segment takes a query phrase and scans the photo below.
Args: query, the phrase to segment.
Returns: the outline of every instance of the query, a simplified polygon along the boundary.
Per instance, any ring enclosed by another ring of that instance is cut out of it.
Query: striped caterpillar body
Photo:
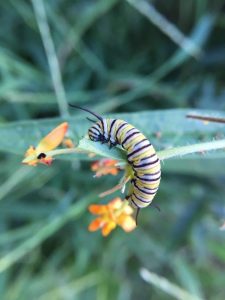
[[[89,128],[88,133],[90,140],[97,142],[107,143],[111,146],[121,145],[125,152],[126,150],[128,163],[131,165],[134,173],[134,177],[131,181],[132,186],[129,193],[126,198],[132,205],[138,209],[148,206],[152,201],[159,187],[161,175],[161,171],[160,162],[153,147],[149,141],[140,131],[130,124],[122,120],[116,119],[105,119],[87,109],[72,105],[72,106],[89,112],[100,120],[96,122],[90,119],[89,120],[96,123],[93,126]]]

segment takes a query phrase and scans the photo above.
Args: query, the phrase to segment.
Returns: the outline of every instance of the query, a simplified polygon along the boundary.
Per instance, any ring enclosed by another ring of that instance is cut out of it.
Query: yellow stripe
[[[148,200],[151,202],[147,203],[143,202],[137,199],[133,193],[132,196],[133,200],[137,206],[142,208],[146,207],[151,204],[151,203],[154,197],[154,194],[152,198],[152,199]]]

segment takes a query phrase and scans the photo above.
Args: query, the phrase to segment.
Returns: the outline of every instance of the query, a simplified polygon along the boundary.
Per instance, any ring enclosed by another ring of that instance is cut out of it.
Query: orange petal
[[[95,177],[99,177],[110,174],[112,175],[116,175],[118,174],[118,170],[115,168],[110,168],[112,167],[108,168],[109,167],[105,168],[102,168],[96,171]]]
[[[46,157],[41,159],[38,161],[44,164],[50,166],[52,164],[53,158],[49,156]]]
[[[88,207],[89,212],[91,212],[93,214],[98,214],[96,215],[100,214],[104,214],[108,212],[107,207],[106,205],[101,205],[93,204]]]
[[[123,212],[127,215],[131,215],[133,213],[134,209],[129,205],[127,205],[126,207],[125,205]]]
[[[41,140],[36,149],[36,152],[39,153],[44,153],[53,149],[54,149],[62,142],[68,128],[68,123],[66,122],[64,122],[51,131],[50,133]]]
[[[104,225],[104,221],[100,218],[98,218],[94,220],[89,224],[88,229],[88,230],[92,232],[97,230],[103,226]]]
[[[122,227],[124,231],[129,232],[135,229],[136,227],[136,223],[134,219],[133,218],[133,217],[122,214],[117,220],[117,224]]]
[[[119,169],[114,165],[119,162],[117,160],[107,159],[102,159],[93,163],[92,162],[91,169],[92,171],[96,172],[96,177],[100,177],[104,175],[110,174],[113,175],[117,175],[119,171]]]
[[[103,159],[103,164],[108,167],[111,167],[117,165],[115,164],[119,162],[117,160],[109,159]]]
[[[108,203],[109,208],[113,210],[115,210],[120,209],[123,203],[124,202],[120,199],[122,198],[117,197],[115,198],[111,201]]]
[[[99,168],[99,161],[96,161],[92,163],[91,166],[91,170],[93,171],[97,171]]]
[[[109,235],[112,230],[115,229],[116,225],[116,223],[112,221],[110,222],[108,222],[103,226],[102,231],[102,235],[105,236]]]
[[[32,155],[26,154],[30,151],[31,152],[29,149],[30,149],[30,147],[27,151],[25,155],[25,157],[22,161],[22,163],[28,165],[32,166],[36,166],[39,162],[37,158],[36,159],[36,155],[35,151],[33,150],[31,151],[34,151],[34,153],[30,154]]]
[[[27,157],[31,155],[35,155],[36,153],[35,147],[31,146],[30,146],[26,152],[25,155],[25,157]]]
[[[118,168],[114,167],[112,169],[111,167],[108,171],[108,174],[115,175],[117,175],[119,171]]]

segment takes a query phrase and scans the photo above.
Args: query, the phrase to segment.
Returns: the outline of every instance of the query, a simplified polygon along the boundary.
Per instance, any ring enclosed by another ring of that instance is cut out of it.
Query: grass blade
[[[174,297],[175,299],[180,300],[201,300],[200,298],[194,295],[192,295],[183,289],[176,285],[172,283],[168,280],[167,279],[156,274],[151,272],[144,268],[143,267],[140,271],[140,274],[143,280],[150,284],[154,285],[155,286],[161,290],[165,292],[169,295]]]
[[[66,94],[64,88],[60,68],[55,49],[47,19],[45,8],[42,0],[32,0],[32,2],[36,18],[39,28],[43,42],[47,57],[50,69],[50,71],[57,99],[61,115],[65,117],[69,115],[68,107],[66,98]]]

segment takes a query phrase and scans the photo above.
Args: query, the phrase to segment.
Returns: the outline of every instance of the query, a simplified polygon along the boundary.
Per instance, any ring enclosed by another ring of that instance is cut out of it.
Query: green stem
[[[170,159],[170,158],[178,156],[178,157],[189,154],[196,153],[202,153],[208,151],[216,150],[225,148],[225,139],[222,140],[214,141],[184,146],[168,149],[160,151],[157,151],[157,154],[161,160]],[[101,156],[110,158],[115,159],[120,161],[119,165],[123,165],[124,160],[126,162],[125,152],[119,149],[108,149],[108,146],[99,144],[100,143],[95,143],[86,139],[82,139],[79,144],[78,149],[92,152]]]
[[[181,156],[194,153],[202,153],[206,151],[216,150],[225,148],[225,139],[222,140],[214,141],[196,144],[192,145],[184,146],[168,149],[161,151],[157,152],[158,155],[161,160],[167,159],[178,156]]]
[[[83,152],[90,153],[94,153],[103,157],[114,159],[120,161],[119,166],[123,165],[123,163],[127,163],[125,153],[123,150],[117,148],[113,149],[109,149],[108,145],[102,145],[98,143],[95,143],[87,139],[82,139],[79,143],[78,147],[74,148],[58,149],[47,152],[47,156],[53,156],[67,154],[71,154]],[[169,159],[173,157],[178,157],[189,154],[196,153],[203,153],[209,151],[221,149],[225,149],[225,139],[222,140],[214,141],[184,146],[158,151],[157,154],[161,161],[162,160]]]
[[[64,149],[58,149],[50,151],[47,152],[47,155],[52,157],[57,155],[61,155],[68,154],[78,153],[82,151],[85,151],[78,148],[66,148]],[[86,151],[90,152],[87,150],[86,150]]]

